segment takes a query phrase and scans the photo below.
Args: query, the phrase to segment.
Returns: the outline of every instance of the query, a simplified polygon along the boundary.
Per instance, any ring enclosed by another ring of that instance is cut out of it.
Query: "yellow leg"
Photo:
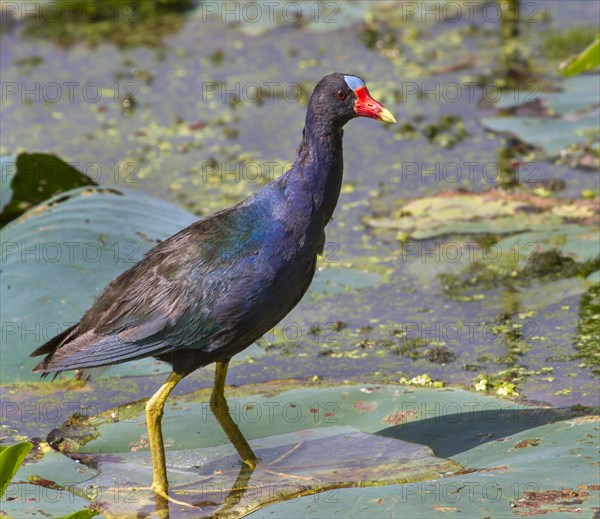
[[[210,407],[212,412],[245,464],[253,470],[256,466],[256,457],[240,430],[231,417],[227,403],[224,394],[224,389],[228,366],[228,362],[216,362],[215,379],[210,401]]]
[[[149,443],[151,453],[152,463],[153,479],[152,488],[156,493],[165,497],[167,496],[168,486],[164,448],[162,433],[161,422],[163,414],[165,401],[178,382],[184,377],[172,372],[166,381],[160,388],[148,401],[146,405],[146,414]]]

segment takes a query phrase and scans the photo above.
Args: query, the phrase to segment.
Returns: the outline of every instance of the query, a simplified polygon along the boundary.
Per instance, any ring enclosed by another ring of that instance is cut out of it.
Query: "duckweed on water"
[[[398,139],[415,139],[420,133],[431,143],[446,149],[451,149],[457,144],[465,140],[470,135],[467,130],[461,117],[451,114],[443,114],[434,122],[424,124],[424,118],[420,117],[414,117],[411,122],[407,122],[401,123],[398,127],[393,130]]]
[[[409,379],[404,376],[400,378],[399,383],[404,384],[418,386],[430,387],[439,388],[445,387],[446,383],[441,380],[434,380],[427,374],[421,374],[423,375],[416,376]]]
[[[584,277],[600,268],[600,260],[596,259],[585,263],[578,263],[571,258],[562,256],[558,251],[553,250],[545,252],[532,254],[523,268],[519,263],[509,260],[500,264],[492,264],[482,261],[473,262],[460,274],[440,274],[439,278],[445,294],[451,297],[457,297],[461,299],[470,290],[489,290],[501,286],[528,285],[536,281],[543,281],[547,282],[574,277]]]
[[[56,0],[57,8],[52,10],[52,23],[46,23],[45,16],[25,16],[25,37],[45,41],[55,41],[59,46],[69,47],[81,42],[93,46],[103,44],[109,41],[121,47],[145,46],[160,47],[164,38],[180,30],[186,20],[181,14],[192,9],[196,3],[192,0],[162,0],[158,1],[136,0],[124,2],[120,0],[105,0],[101,3],[76,0]]]
[[[577,327],[577,331],[574,343],[574,347],[577,351],[575,358],[583,360],[583,367],[589,367],[595,375],[600,375],[600,351],[598,338],[600,330],[600,285],[597,284],[589,289],[587,293],[582,297],[579,314],[579,321]]]
[[[498,376],[488,375],[479,375],[473,380],[472,386],[475,391],[482,392],[493,392],[500,396],[518,396],[519,394],[516,390],[516,385],[512,382],[502,379]]]

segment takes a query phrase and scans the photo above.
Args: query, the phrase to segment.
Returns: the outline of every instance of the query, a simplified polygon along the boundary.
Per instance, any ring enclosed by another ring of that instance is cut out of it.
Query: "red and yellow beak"
[[[375,119],[389,123],[395,123],[397,122],[393,114],[380,103],[372,98],[367,90],[366,86],[360,86],[354,90],[357,97],[355,104],[355,111],[358,116],[366,117]]]

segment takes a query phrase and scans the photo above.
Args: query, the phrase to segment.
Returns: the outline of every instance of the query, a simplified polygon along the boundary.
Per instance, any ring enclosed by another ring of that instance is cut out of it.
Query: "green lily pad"
[[[584,220],[593,216],[598,212],[597,207],[587,201],[567,202],[552,202],[540,197],[505,194],[499,191],[490,191],[482,193],[444,193],[440,195],[420,198],[411,201],[394,210],[390,216],[365,218],[365,222],[370,226],[380,229],[396,230],[401,238],[426,239],[447,235],[472,234],[507,234],[525,231],[550,229],[567,221]]]
[[[10,486],[4,500],[0,502],[0,509],[10,517],[22,519],[49,517],[64,519],[74,513],[73,519],[86,519],[99,513],[95,510],[81,510],[90,504],[86,499],[70,493],[62,489],[54,489],[27,483],[17,483]]]
[[[579,263],[591,262],[600,256],[600,246],[597,229],[591,226],[571,225],[562,225],[554,228],[522,233],[500,240],[494,246],[503,251],[518,251],[517,255],[512,255],[519,262],[536,262],[535,256],[555,250],[560,251],[560,255],[566,258],[570,258]]]
[[[418,417],[418,409],[422,401],[437,402],[449,407],[456,397],[456,392],[446,391],[440,394],[428,389],[414,391],[399,387],[351,387],[290,390],[276,394],[277,384],[263,386],[266,394],[228,399],[232,416],[240,425],[260,459],[257,469],[253,472],[241,470],[237,455],[209,410],[206,393],[169,398],[163,423],[171,492],[179,503],[177,516],[197,516],[200,508],[203,515],[228,509],[231,514],[246,514],[270,503],[306,494],[351,486],[381,485],[435,478],[462,470],[458,463],[435,457],[429,448],[384,435],[373,434],[385,427]],[[153,494],[149,488],[152,477],[144,416],[144,401],[109,410],[100,416],[72,418],[50,433],[55,446],[58,439],[66,454],[50,453],[26,466],[17,475],[17,482],[36,474],[44,484],[64,488],[64,502],[78,495],[102,504],[108,514],[124,515],[154,510]],[[480,408],[495,400],[481,395],[459,392]],[[74,476],[69,472],[76,464],[65,455],[82,460],[82,473]],[[498,402],[500,407],[511,406],[509,402]],[[239,489],[231,496],[229,491],[233,486]]]
[[[421,261],[408,266],[409,271],[420,278],[425,286],[439,280],[443,293],[457,301],[470,301],[482,291],[504,286],[514,286],[515,280],[523,287],[530,286],[534,279],[542,279],[547,283],[565,278],[586,277],[598,268],[600,257],[600,243],[597,232],[598,200],[556,200],[521,194],[508,194],[493,190],[482,193],[448,193],[414,200],[402,205],[389,216],[366,218],[366,223],[383,232],[396,232],[402,244],[404,258],[421,257]],[[408,238],[422,240],[436,238],[437,242],[420,244],[408,242]],[[583,293],[589,286],[589,281],[581,281],[576,293]],[[479,238],[469,240],[464,236],[474,234]],[[550,287],[546,284],[548,298],[552,293]],[[447,240],[439,241],[444,236],[449,236]],[[468,290],[478,291],[469,295]]]
[[[513,517],[536,516],[553,517],[592,516],[600,498],[597,482],[596,449],[598,438],[598,417],[583,417],[532,428],[510,436],[502,436],[490,432],[493,441],[458,454],[453,458],[468,466],[475,466],[479,469],[441,479],[381,487],[341,489],[321,496],[307,496],[288,502],[279,503],[251,514],[251,518],[282,517],[409,517],[420,518],[445,517],[456,514],[466,517]],[[477,428],[462,423],[462,430],[451,429],[447,435],[441,434],[442,441],[456,435],[465,436],[476,432]],[[523,412],[512,417],[515,421],[532,419]]]
[[[163,433],[167,447],[167,461],[172,495],[178,500],[194,507],[189,512],[191,516],[198,513],[198,505],[207,516],[229,506],[229,514],[248,513],[270,503],[302,495],[350,486],[382,485],[435,478],[462,470],[459,464],[435,457],[429,448],[375,433],[392,425],[417,418],[423,402],[450,407],[459,394],[479,409],[496,400],[480,395],[450,391],[438,393],[430,389],[413,391],[400,387],[347,387],[336,388],[300,389],[275,394],[253,395],[228,399],[231,413],[261,460],[256,470],[245,477],[244,488],[236,500],[227,495],[242,473],[237,455],[211,413],[206,398],[207,392],[168,399],[163,422]],[[96,477],[74,485],[78,492],[86,493],[94,488],[94,498],[107,503],[110,512],[120,514],[153,509],[153,495],[149,490],[152,474],[147,442],[143,401],[108,411],[102,415],[82,419],[75,437],[71,437],[72,421],[52,433],[55,438],[60,437],[62,445],[75,450],[67,452],[100,469]],[[121,498],[107,500],[117,483]],[[499,407],[511,407],[510,402],[497,402]],[[257,489],[270,489],[259,494]]]
[[[584,132],[597,132],[600,111],[596,109],[587,114],[572,117],[571,119],[562,118],[551,119],[537,118],[499,117],[482,119],[482,123],[486,128],[499,133],[510,133],[515,135],[524,142],[542,148],[551,157],[559,156],[560,152],[575,143],[586,143],[589,139]]]
[[[217,514],[243,515],[274,502],[292,499],[302,495],[353,486],[385,485],[400,482],[436,478],[443,474],[460,470],[461,465],[434,457],[428,448],[394,439],[374,436],[349,427],[331,427],[272,436],[250,442],[260,461],[254,473],[240,467],[235,457],[228,453],[230,449],[218,447],[171,452],[168,468],[171,474],[171,490],[176,499],[190,506],[189,516],[200,513],[204,515]],[[135,476],[135,482],[141,482],[136,493],[137,502],[114,504],[108,511],[123,514],[154,508],[153,497],[148,489],[152,476],[147,453],[123,454],[118,462],[99,462],[103,475],[93,483],[107,489],[113,481]]]
[[[526,406],[467,391],[396,386],[349,386],[329,388],[297,389],[277,393],[277,384],[262,385],[264,393],[229,398],[230,411],[261,460],[254,472],[242,468],[236,453],[209,410],[207,391],[168,398],[163,424],[171,496],[177,501],[169,504],[172,516],[187,517],[216,514],[239,517],[249,514],[292,517],[303,517],[317,506],[319,516],[376,516],[378,509],[395,516],[434,517],[456,508],[468,516],[502,517],[512,506],[524,511],[564,506],[547,498],[562,488],[574,491],[562,499],[578,497],[583,510],[591,510],[598,489],[591,486],[594,481],[598,418],[579,416],[573,411]],[[153,513],[157,505],[149,488],[152,476],[142,401],[82,420],[82,427],[95,430],[86,444],[79,436],[69,443],[77,449],[68,454],[98,468],[97,473],[70,486],[73,493],[104,503],[107,514]],[[68,441],[69,427],[62,427],[64,438]],[[565,469],[558,472],[553,469],[558,461]],[[60,470],[56,454],[56,474]]]
[[[45,445],[46,451],[41,459],[36,459],[32,462],[27,463],[21,466],[13,479],[13,483],[21,483],[30,481],[33,479],[44,480],[46,485],[56,487],[65,487],[90,480],[98,475],[98,470],[76,461],[62,454],[50,449]]]
[[[485,128],[500,133],[508,133],[514,135],[524,142],[542,148],[551,158],[559,155],[561,151],[576,143],[585,143],[591,140],[589,134],[596,140],[600,126],[598,122],[598,92],[600,88],[600,74],[591,74],[572,78],[564,81],[562,92],[545,92],[538,94],[519,95],[508,92],[496,107],[501,108],[513,107],[525,102],[540,101],[548,111],[548,115],[541,117],[523,117],[519,116],[485,117],[480,120]]]
[[[15,157],[0,157],[0,164],[1,170],[0,223],[3,225],[17,217],[30,208],[60,193],[79,187],[97,185],[93,180],[56,156],[42,153],[22,153]]]
[[[440,392],[430,389],[408,390],[391,386],[369,387],[362,388],[349,386],[338,388],[303,389],[279,393],[275,397],[258,395],[244,396],[230,400],[229,405],[232,416],[239,425],[248,440],[318,427],[351,426],[373,434],[391,421],[402,419],[402,414],[395,416],[403,406],[408,410],[407,418],[415,417],[415,407],[410,402],[435,401],[437,406],[451,406],[459,394],[473,402],[475,406],[482,406],[489,401],[489,397],[471,393],[451,390]],[[230,454],[234,452],[227,438],[213,417],[203,391],[196,395],[168,399],[163,424],[164,435],[171,449],[181,450],[225,444]],[[88,419],[83,426],[94,430],[93,439],[86,442],[79,440],[73,442],[74,450],[85,454],[125,452],[144,450],[146,446],[143,439],[146,435],[144,402],[139,401]],[[510,408],[511,403],[499,401],[493,405]],[[69,437],[69,430],[64,430],[65,439]]]
[[[41,512],[45,517],[54,517],[62,519],[86,519],[96,515],[100,512],[93,508],[86,508],[90,503],[75,486],[97,476],[98,471],[50,449],[47,444],[41,443],[41,454],[37,454],[27,463],[20,467],[9,486],[4,500],[0,505],[0,509],[15,517],[39,517]],[[51,503],[48,508],[45,503]]]
[[[542,230],[521,233],[499,240],[482,256],[467,264],[461,273],[445,273],[440,274],[444,282],[444,289],[447,293],[456,295],[469,288],[488,289],[518,281],[523,285],[530,285],[533,280],[542,279],[546,282],[547,298],[551,297],[552,291],[547,283],[566,278],[586,276],[597,267],[600,260],[600,245],[596,228],[591,226],[571,225],[564,225]],[[590,282],[584,281],[578,284],[581,290],[585,290]]]

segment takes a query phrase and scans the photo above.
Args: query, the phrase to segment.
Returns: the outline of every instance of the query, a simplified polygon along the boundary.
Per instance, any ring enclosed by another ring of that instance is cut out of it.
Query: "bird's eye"
[[[347,98],[347,94],[343,90],[339,90],[336,94],[337,99],[342,100],[342,101],[346,99]]]

